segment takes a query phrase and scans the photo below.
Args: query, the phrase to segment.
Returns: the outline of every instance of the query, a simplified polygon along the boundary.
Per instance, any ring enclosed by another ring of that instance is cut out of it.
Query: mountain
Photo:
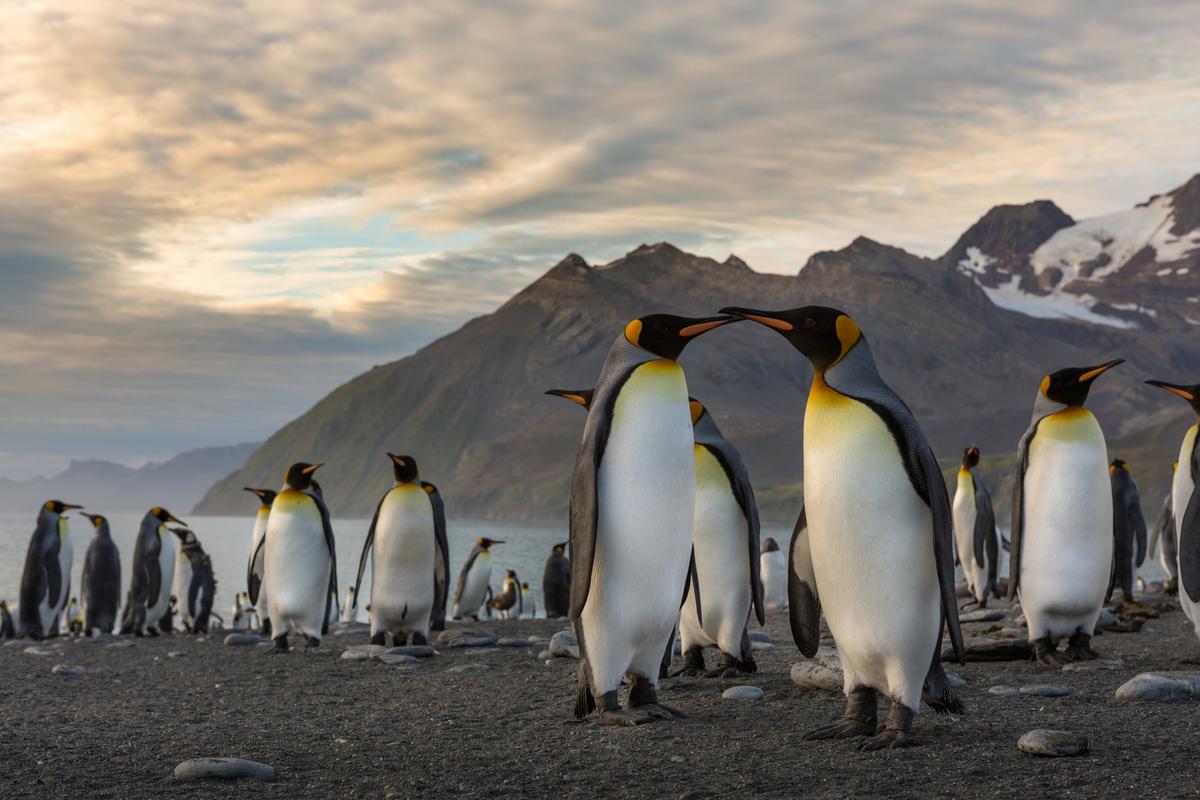
[[[1091,365],[1120,355],[1130,361],[1101,380],[1090,402],[1111,438],[1133,447],[1148,427],[1182,433],[1190,410],[1140,383],[1145,378],[1200,374],[1200,345],[1187,322],[1162,305],[1153,313],[1085,309],[1098,317],[1023,313],[998,301],[986,275],[960,266],[974,248],[1014,273],[1038,275],[1032,256],[1058,237],[1082,226],[1048,202],[1027,206],[994,208],[942,258],[928,259],[861,237],[842,250],[814,254],[796,276],[756,273],[735,255],[720,261],[683,252],[669,244],[644,245],[608,264],[593,266],[573,253],[495,311],[399,361],[373,369],[338,388],[263,444],[237,472],[217,482],[197,507],[199,513],[248,513],[253,503],[240,490],[243,485],[278,485],[289,462],[323,460],[322,482],[334,515],[369,515],[391,480],[384,451],[411,453],[418,461],[424,478],[440,485],[451,516],[566,520],[568,481],[583,422],[579,407],[541,394],[546,387],[590,387],[614,338],[631,318],[658,311],[702,315],[728,304],[780,308],[816,303],[847,309],[864,329],[883,375],[909,404],[949,468],[968,443],[982,447],[987,465],[1004,465],[1027,424],[1037,386],[1045,372],[1065,366]],[[807,363],[779,337],[758,326],[739,323],[708,334],[689,346],[682,358],[692,393],[706,401],[725,433],[743,452],[767,519],[793,519],[799,503],[803,406],[810,375]],[[1143,490],[1161,491],[1168,478],[1171,446],[1159,443],[1144,452]],[[1122,284],[1154,284],[1151,278],[1122,276],[1121,269],[1096,278],[1111,303]],[[1054,283],[1050,291],[1020,288],[1029,305],[1061,303],[1063,291]],[[1182,189],[1170,194],[1176,226],[1191,201]],[[1200,269],[1177,276],[1200,296]]]
[[[48,499],[57,499],[80,504],[99,513],[144,511],[153,505],[161,505],[181,516],[194,506],[213,482],[239,468],[261,443],[244,443],[238,445],[190,450],[161,463],[154,462],[135,468],[103,460],[72,461],[65,471],[51,477],[39,477],[21,481],[0,479],[0,509],[11,511],[30,511]]]

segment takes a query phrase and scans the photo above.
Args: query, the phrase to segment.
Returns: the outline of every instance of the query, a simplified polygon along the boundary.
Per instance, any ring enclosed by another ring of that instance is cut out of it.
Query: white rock
[[[1092,673],[1104,671],[1119,671],[1126,668],[1126,664],[1123,659],[1118,658],[1114,659],[1106,659],[1087,661],[1073,662],[1062,665],[1063,672],[1085,672]]]
[[[393,647],[386,650],[386,653],[394,655],[404,655],[416,658],[427,658],[437,655],[436,651],[431,645],[408,645]]]
[[[367,661],[370,657],[369,653],[362,651],[346,650],[341,654],[340,659],[355,662]]]
[[[486,647],[494,645],[498,639],[495,633],[484,629],[456,628],[451,628],[440,633],[437,641],[450,647]]]
[[[1082,755],[1088,751],[1088,741],[1085,736],[1073,732],[1050,730],[1033,730],[1021,736],[1017,744],[1018,749],[1023,752],[1035,755],[1053,757]]]
[[[842,673],[817,663],[811,662],[802,662],[791,665],[790,676],[793,683],[803,689],[838,693],[842,693],[844,681]]]
[[[255,634],[239,633],[231,633],[224,637],[224,645],[229,646],[241,646],[256,645],[264,641],[264,638]]]
[[[998,685],[989,688],[988,693],[995,696],[1008,697],[1017,696],[1019,692],[1016,688],[1008,686]]]
[[[262,780],[275,780],[275,770],[272,766],[258,762],[234,758],[199,758],[181,762],[174,770],[175,778],[181,780],[254,778]]]
[[[748,631],[748,637],[753,642],[770,642],[773,640],[770,632],[765,629],[754,629]]]
[[[987,622],[998,621],[1006,618],[1005,612],[998,609],[981,609],[959,615],[959,623]]]
[[[414,656],[397,653],[384,652],[373,656],[373,659],[394,666],[419,663],[420,659]]]
[[[52,673],[68,677],[81,677],[87,675],[87,671],[85,667],[62,664],[57,664],[52,669]]]
[[[764,696],[764,691],[759,687],[744,685],[730,687],[722,693],[722,699],[733,700],[754,701],[761,700]]]
[[[1116,699],[1123,701],[1149,701],[1172,702],[1191,699],[1200,693],[1200,673],[1141,673],[1125,683],[1116,690]]]
[[[761,641],[751,641],[751,650],[754,652],[761,652],[770,651],[776,649],[775,645],[769,642]]]
[[[967,685],[967,681],[959,675],[952,673],[947,673],[946,675],[949,686],[953,689],[959,689],[964,687]]]
[[[29,646],[24,649],[23,653],[28,655],[43,656],[51,656],[59,654],[59,651],[53,648],[36,646]]]
[[[576,638],[573,632],[569,630],[564,630],[557,633],[551,638],[548,649],[555,657],[568,657],[578,659],[580,656],[579,646]]]

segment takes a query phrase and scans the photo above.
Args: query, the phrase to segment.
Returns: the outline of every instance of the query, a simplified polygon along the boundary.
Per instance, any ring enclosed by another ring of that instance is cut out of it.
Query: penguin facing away
[[[305,637],[306,647],[316,647],[327,629],[331,604],[336,611],[337,583],[336,548],[328,510],[318,489],[313,486],[313,473],[322,465],[297,462],[288,469],[285,478],[285,488],[278,493],[272,505],[266,533],[264,571],[268,585],[268,615],[271,621],[275,652],[288,652],[288,634],[296,633]]]
[[[195,634],[207,632],[215,591],[215,577],[212,572],[211,562],[193,531],[186,529],[172,529],[181,539],[174,588],[175,596],[179,599],[181,620],[186,631]]]
[[[1175,532],[1176,525],[1174,512],[1172,492],[1169,490],[1165,497],[1159,514],[1151,530],[1147,551],[1148,555],[1154,556],[1157,552],[1159,562],[1167,576],[1164,586],[1165,593],[1171,596],[1178,593],[1178,561],[1176,549]],[[1179,463],[1175,461],[1172,468],[1172,482]]]
[[[142,636],[148,633],[152,636],[158,636],[158,624],[168,610],[171,586],[173,582],[176,555],[168,540],[172,535],[166,523],[185,524],[164,508],[156,506],[148,511],[141,522],[134,548],[130,587],[122,620],[121,633]]]
[[[1120,588],[1124,602],[1132,601],[1136,568],[1141,566],[1146,556],[1148,532],[1140,504],[1139,494],[1126,462],[1120,458],[1112,460],[1109,466],[1113,513],[1113,567],[1105,600],[1107,604],[1115,588]]]
[[[85,517],[94,525],[94,534],[86,553],[81,576],[81,595],[85,632],[89,637],[97,630],[107,634],[112,632],[117,623],[120,599],[121,568],[119,551],[112,538],[108,520],[103,516],[84,513]]]
[[[254,494],[260,500],[251,534],[250,554],[247,569],[247,590],[248,600],[255,607],[260,623],[260,634],[265,637],[271,637],[271,624],[267,609],[267,599],[264,570],[265,560],[265,536],[268,525],[271,507],[277,494],[274,490],[244,487],[244,491]]]
[[[820,612],[824,613],[842,661],[847,705],[843,720],[807,733],[809,739],[869,737],[859,749],[872,750],[913,745],[912,721],[923,697],[937,711],[962,711],[941,666],[942,626],[948,626],[954,652],[962,659],[963,647],[954,589],[953,528],[949,498],[937,460],[912,413],[880,377],[864,335],[850,316],[836,309],[812,306],[771,312],[742,308],[721,309],[775,330],[812,363],[814,374],[804,417],[805,503],[792,538],[789,615],[798,646],[807,656],[817,651]],[[878,692],[892,698],[891,710],[876,733]]]
[[[957,486],[952,509],[957,554],[972,597],[980,608],[985,608],[989,596],[1000,597],[996,584],[999,558],[999,546],[990,494],[985,486],[974,474],[973,469],[979,464],[980,452],[976,446],[965,448],[962,464],[958,473]]]
[[[572,479],[570,516],[571,580],[570,615],[582,653],[574,715],[583,719],[595,708],[602,724],[629,725],[675,717],[678,713],[658,703],[657,687],[661,666],[676,623],[690,568],[695,496],[694,442],[685,376],[677,361],[689,341],[732,320],[726,316],[691,318],[656,313],[630,322],[612,345],[594,390]],[[617,690],[627,672],[631,680],[627,708],[620,707]]]
[[[570,561],[564,553],[569,541],[555,544],[546,560],[543,573],[543,604],[548,618],[568,617],[570,610]]]
[[[787,608],[787,588],[788,572],[786,555],[782,552],[774,538],[767,538],[763,542],[760,558],[760,572],[762,584],[764,611],[768,613]]]
[[[73,552],[65,512],[83,507],[56,500],[48,500],[40,507],[36,525],[28,546],[20,588],[19,620],[18,637],[39,639],[57,636],[60,618],[68,600]]]
[[[1031,423],[1019,443],[1013,490],[1009,598],[1019,595],[1036,661],[1043,666],[1057,666],[1056,639],[1069,636],[1065,659],[1071,662],[1098,657],[1089,644],[1105,597],[1113,562],[1113,509],[1105,437],[1095,417],[1083,405],[1095,379],[1123,361],[1118,359],[1093,367],[1061,369],[1044,377],[1037,392]]]
[[[733,445],[724,438],[706,407],[693,397],[689,402],[695,442],[695,511],[693,537],[695,570],[700,592],[690,594],[683,607],[680,629],[683,665],[678,674],[730,677],[757,672],[747,630],[751,609],[762,626],[764,618],[759,556],[759,518],[747,468]],[[718,668],[707,672],[702,648],[715,645],[721,652]],[[703,619],[697,606],[697,596],[704,596]]]
[[[1175,520],[1175,542],[1177,551],[1179,600],[1185,614],[1192,624],[1196,636],[1200,639],[1200,498],[1196,490],[1196,478],[1200,473],[1200,449],[1197,445],[1200,423],[1195,423],[1188,429],[1182,440],[1172,486],[1172,503]],[[1200,416],[1200,384],[1177,384],[1154,380],[1146,382],[1183,398]]]
[[[520,586],[520,605],[521,607],[520,618],[525,619],[531,619],[536,618],[536,606],[532,591],[528,582],[522,582]]]
[[[465,617],[478,621],[479,609],[488,603],[485,609],[490,617],[490,601],[494,598],[490,597],[491,556],[490,549],[493,545],[506,543],[501,540],[495,540],[482,536],[477,541],[460,571],[456,584],[453,606],[453,619],[461,619]]]
[[[385,634],[390,633],[396,646],[407,644],[410,635],[415,645],[427,643],[430,629],[441,630],[444,624],[449,577],[448,547],[444,511],[439,494],[433,485],[420,481],[418,466],[413,456],[388,453],[396,482],[378,504],[361,554],[353,598],[357,602],[368,557],[372,565],[370,608],[372,644],[384,644]]]

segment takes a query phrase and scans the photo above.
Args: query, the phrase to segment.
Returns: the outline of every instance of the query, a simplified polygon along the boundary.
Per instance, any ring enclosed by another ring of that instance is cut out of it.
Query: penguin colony
[[[581,650],[574,714],[621,726],[685,716],[657,699],[678,636],[683,657],[674,674],[728,677],[756,672],[748,626],[766,613],[786,610],[796,644],[806,657],[817,654],[823,617],[844,669],[845,712],[840,719],[805,734],[808,739],[860,738],[863,751],[913,745],[913,722],[923,703],[939,713],[964,711],[941,665],[943,633],[960,661],[963,653],[954,579],[959,564],[973,606],[1002,595],[998,573],[1000,544],[990,493],[977,473],[981,451],[966,447],[951,499],[934,453],[913,414],[880,376],[865,334],[847,313],[828,307],[808,306],[778,312],[730,306],[701,319],[656,313],[630,321],[616,336],[594,388],[546,391],[577,404],[587,413],[571,482],[569,540],[553,545],[544,567],[542,606],[547,617],[569,617]],[[1200,501],[1196,498],[1200,421],[1184,434],[1169,496],[1150,531],[1126,462],[1109,458],[1102,430],[1085,404],[1094,382],[1122,360],[1048,373],[1037,388],[1030,425],[1017,445],[1007,595],[1020,601],[1035,661],[1045,666],[1098,657],[1090,642],[1102,607],[1118,590],[1131,601],[1136,568],[1156,552],[1200,638]],[[285,654],[292,636],[316,648],[332,623],[356,621],[360,600],[365,601],[373,644],[421,645],[453,619],[534,617],[538,605],[527,581],[505,569],[499,593],[492,591],[492,549],[505,542],[481,536],[459,570],[452,599],[445,511],[437,486],[422,480],[414,456],[387,453],[395,482],[377,503],[354,580],[340,605],[334,533],[313,462],[290,466],[279,490],[246,487],[259,501],[249,539],[246,584],[230,611],[233,628],[256,629]],[[148,510],[137,533],[123,612],[118,617],[122,562],[105,516],[84,513],[94,530],[82,568],[79,600],[70,595],[72,549],[66,513],[82,507],[53,499],[41,506],[28,548],[15,623],[6,602],[0,601],[0,638],[120,632],[140,636],[173,630],[175,614],[190,634],[209,631],[216,583],[211,560],[193,531],[161,506]],[[746,320],[780,335],[814,369],[803,416],[805,499],[786,550],[770,537],[760,545],[758,513],[747,468],[702,401],[690,396],[679,357],[692,340],[715,329]],[[1200,417],[1200,384],[1148,383],[1184,399]],[[361,596],[368,563],[372,571],[368,596]],[[714,668],[704,658],[709,647],[719,652]]]

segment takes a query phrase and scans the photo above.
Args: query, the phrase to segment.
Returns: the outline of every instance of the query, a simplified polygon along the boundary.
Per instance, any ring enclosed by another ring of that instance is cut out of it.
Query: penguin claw
[[[916,746],[917,742],[914,736],[908,731],[886,729],[876,735],[871,737],[858,745],[857,750],[864,752],[869,752],[884,749],[896,749]]]
[[[703,668],[685,665],[669,673],[669,677],[694,677],[707,676],[710,674],[705,672]]]
[[[811,731],[803,735],[803,739],[810,740],[845,739],[872,735],[875,731],[875,723],[852,719],[842,719],[837,722]]]
[[[632,727],[652,721],[650,716],[639,711],[630,709],[618,709],[609,711],[599,711],[599,722],[604,725],[623,727]]]

